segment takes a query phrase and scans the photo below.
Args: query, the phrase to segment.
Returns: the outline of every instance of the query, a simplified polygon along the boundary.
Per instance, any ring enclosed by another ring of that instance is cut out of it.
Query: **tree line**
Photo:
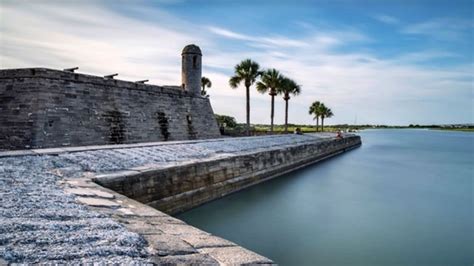
[[[274,110],[275,96],[282,95],[285,102],[285,132],[288,133],[288,117],[289,101],[292,95],[299,95],[301,92],[301,86],[294,80],[282,74],[277,70],[273,68],[269,69],[261,69],[258,63],[249,59],[245,59],[234,67],[234,75],[230,78],[229,83],[230,87],[235,89],[242,84],[246,90],[246,134],[250,136],[250,88],[255,84],[257,91],[263,94],[268,93],[271,98],[270,127],[271,134],[274,130]],[[312,104],[310,108],[310,114],[313,114],[318,124],[320,117],[322,122],[322,129],[324,124],[324,119],[333,116],[332,110],[328,108],[322,103],[318,101]],[[206,77],[202,77],[201,84],[202,88],[201,93],[203,96],[207,96],[206,86],[209,89],[212,85],[211,81]]]

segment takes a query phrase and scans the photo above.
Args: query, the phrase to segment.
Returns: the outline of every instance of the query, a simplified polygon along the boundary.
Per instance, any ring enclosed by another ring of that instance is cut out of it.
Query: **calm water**
[[[474,176],[473,171],[474,157],[474,133],[419,130],[372,130],[362,132],[363,146],[346,154],[286,175],[202,206],[180,215],[181,219],[197,227],[230,240],[270,258],[282,265],[474,265],[473,204]]]

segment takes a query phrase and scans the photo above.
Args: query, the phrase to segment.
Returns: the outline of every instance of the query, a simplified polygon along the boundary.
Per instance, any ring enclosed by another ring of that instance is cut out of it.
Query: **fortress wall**
[[[169,214],[175,214],[248,187],[305,166],[336,155],[361,145],[361,140],[359,136],[352,135],[342,139],[327,139],[314,142],[255,151],[249,153],[229,155],[221,158],[206,159],[167,168],[133,169],[120,173],[107,174],[97,176],[95,181],[103,186]]]
[[[195,96],[179,87],[149,85],[68,72],[41,68],[0,70],[0,149],[19,149],[128,143],[215,138],[221,136],[208,98]]]

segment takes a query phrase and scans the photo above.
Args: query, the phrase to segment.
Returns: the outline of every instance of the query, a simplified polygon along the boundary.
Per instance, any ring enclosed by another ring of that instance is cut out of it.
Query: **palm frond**
[[[201,87],[206,88],[204,87],[211,88],[212,84],[211,80],[208,78],[204,76],[202,76],[201,79]]]
[[[256,83],[256,87],[257,91],[263,94],[267,92],[270,88],[265,83],[261,81],[259,81]]]
[[[230,87],[234,89],[237,88],[242,79],[240,76],[234,76],[230,78],[229,83]]]
[[[282,76],[281,83],[280,87],[278,89],[279,93],[286,95],[291,95],[289,94],[297,95],[301,93],[301,86],[299,85],[293,80],[289,78]]]
[[[313,102],[309,109],[309,113],[312,114],[319,116],[320,112],[321,101],[320,103],[320,101],[317,101]]]
[[[256,80],[259,75],[260,71],[259,70],[259,64],[255,62],[250,59],[245,59],[234,67],[234,71],[235,75],[229,80],[229,84],[232,88],[236,88],[243,80],[245,86],[248,87],[255,83]]]

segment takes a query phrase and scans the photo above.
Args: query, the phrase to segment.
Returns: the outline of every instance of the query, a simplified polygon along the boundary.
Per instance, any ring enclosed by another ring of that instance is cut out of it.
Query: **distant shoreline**
[[[435,130],[442,131],[447,131],[466,132],[474,132],[474,128],[428,128],[420,127],[416,128],[404,127],[388,127],[386,128],[363,128],[359,129],[360,131],[364,130],[375,129],[419,129],[430,130],[437,131]]]
[[[371,127],[361,128],[358,130],[373,129],[421,129],[432,130],[449,131],[468,132],[474,132],[474,127],[400,127],[396,126],[398,127]]]
[[[434,130],[453,131],[470,132],[474,132],[474,125],[469,124],[467,125],[419,125],[399,126],[377,125],[348,125],[345,124],[341,125],[328,125],[324,127],[324,132],[335,132],[340,130],[343,131],[354,132],[362,130],[371,129],[425,129]],[[292,124],[288,126],[288,132],[290,133],[294,132],[298,127],[302,133],[306,133],[321,132],[321,127],[319,127],[319,131],[316,131],[316,125],[304,125]],[[255,124],[257,125],[252,125],[253,131],[258,134],[264,134],[270,132],[270,126],[262,124]],[[274,133],[278,134],[284,132],[284,125],[274,125]],[[244,125],[239,124],[238,127],[242,126]]]
[[[469,132],[474,132],[474,128],[470,127],[466,128],[430,128],[430,130],[435,130],[452,131]]]

